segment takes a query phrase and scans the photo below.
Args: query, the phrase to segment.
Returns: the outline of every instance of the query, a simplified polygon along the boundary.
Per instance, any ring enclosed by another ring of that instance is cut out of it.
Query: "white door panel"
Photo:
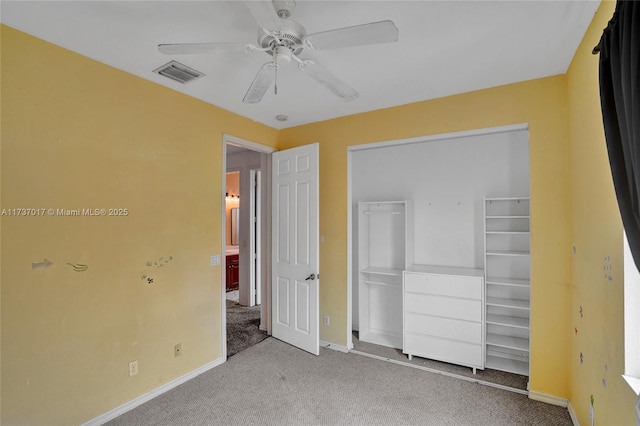
[[[318,186],[318,143],[273,153],[273,227],[273,278],[274,288],[272,304],[273,308],[273,336],[314,354],[319,355],[319,281],[318,277],[319,265]]]

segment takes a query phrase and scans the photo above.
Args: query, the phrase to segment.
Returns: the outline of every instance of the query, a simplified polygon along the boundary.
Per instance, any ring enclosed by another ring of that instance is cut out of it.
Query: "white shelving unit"
[[[395,348],[402,348],[402,280],[403,270],[413,262],[413,251],[411,205],[409,200],[402,201],[358,202],[358,251],[359,289],[359,340]]]
[[[485,232],[485,281],[486,291],[485,328],[486,332],[485,343],[485,367],[529,376],[530,332],[530,199],[526,197],[506,197],[504,198],[484,198]]]

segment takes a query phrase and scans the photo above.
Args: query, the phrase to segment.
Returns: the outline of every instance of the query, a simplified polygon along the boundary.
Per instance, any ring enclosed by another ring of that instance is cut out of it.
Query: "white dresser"
[[[422,357],[471,367],[475,373],[477,368],[484,369],[484,271],[480,269],[416,265],[412,265],[403,272],[403,352],[411,359],[413,355]]]

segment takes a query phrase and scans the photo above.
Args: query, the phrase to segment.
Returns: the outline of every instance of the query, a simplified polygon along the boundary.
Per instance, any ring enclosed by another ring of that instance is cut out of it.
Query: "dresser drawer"
[[[482,304],[480,300],[460,299],[425,294],[409,293],[405,293],[404,298],[404,312],[421,313],[433,316],[472,321],[481,321],[482,317]]]
[[[482,326],[481,322],[476,322],[464,321],[446,318],[435,317],[407,312],[404,319],[404,332],[421,334],[478,344],[482,344]]]
[[[403,353],[467,366],[474,367],[483,368],[482,346],[480,345],[442,339],[435,337],[415,334],[411,333],[405,333],[404,338]]]
[[[404,278],[405,292],[428,294],[475,299],[481,300],[482,295],[482,278],[474,277],[440,275],[411,273],[405,272]]]

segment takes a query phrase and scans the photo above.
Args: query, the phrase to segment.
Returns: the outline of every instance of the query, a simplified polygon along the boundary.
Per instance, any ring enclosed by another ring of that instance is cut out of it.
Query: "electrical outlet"
[[[323,325],[325,326],[329,326],[330,324],[330,317],[328,316],[324,316],[323,319]]]
[[[178,357],[180,356],[182,352],[181,343],[177,343],[179,344],[174,345],[174,357]]]
[[[221,259],[220,255],[212,255],[210,258],[210,262],[211,266],[216,266],[220,265]]]
[[[129,363],[129,376],[133,376],[137,374],[138,372],[138,364],[137,360],[135,360]]]

